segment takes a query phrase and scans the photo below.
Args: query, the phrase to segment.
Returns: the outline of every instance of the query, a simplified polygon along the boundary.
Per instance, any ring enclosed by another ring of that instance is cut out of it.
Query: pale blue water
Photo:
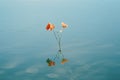
[[[120,0],[0,0],[0,80],[120,80],[120,24]],[[59,62],[53,67],[48,67],[46,61],[47,58],[53,58],[57,51],[57,44],[54,37],[52,33],[45,30],[45,27],[48,22],[54,23],[57,27],[63,21],[70,26],[63,32],[62,41],[62,46],[63,52],[66,58],[70,61],[64,65],[59,64]]]

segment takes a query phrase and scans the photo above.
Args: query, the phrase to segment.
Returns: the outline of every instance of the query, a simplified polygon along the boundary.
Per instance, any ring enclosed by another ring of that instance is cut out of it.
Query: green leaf
[[[45,61],[48,63],[52,62],[51,61],[49,58]]]

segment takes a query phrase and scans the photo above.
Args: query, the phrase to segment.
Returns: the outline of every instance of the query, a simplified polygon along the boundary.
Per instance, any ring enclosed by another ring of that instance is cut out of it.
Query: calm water
[[[62,0],[0,0],[0,80],[120,80],[120,24],[120,1],[118,0]],[[63,20],[67,24],[70,26],[63,32],[62,41],[62,46],[63,52],[66,58],[69,59],[69,62],[63,65],[59,64],[60,61],[56,62],[56,66],[52,67],[48,67],[46,61],[47,58],[53,58],[57,52],[57,44],[54,37],[52,32],[45,31],[45,27],[48,22],[54,23],[58,27]]]

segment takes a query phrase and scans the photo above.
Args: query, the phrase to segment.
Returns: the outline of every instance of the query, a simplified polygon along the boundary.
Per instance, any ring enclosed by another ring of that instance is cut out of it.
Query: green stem
[[[54,35],[57,42],[58,42],[58,39],[54,30],[53,31]]]
[[[59,36],[59,41],[58,46],[59,44],[59,49],[61,52],[61,36],[59,34],[58,38]]]
[[[54,60],[58,57],[59,59],[59,54],[61,54],[64,59],[64,55],[62,54],[61,43],[62,34],[61,34],[58,32],[56,32],[53,30],[54,35],[58,45],[59,50],[58,51],[58,52],[55,57]]]
[[[61,34],[57,32],[57,35],[56,32],[53,30],[54,35],[58,45],[60,51],[61,49],[61,39],[62,35],[59,35]]]

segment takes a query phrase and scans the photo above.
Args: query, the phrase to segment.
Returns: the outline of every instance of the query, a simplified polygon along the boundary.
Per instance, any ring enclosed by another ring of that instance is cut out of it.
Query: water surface
[[[119,33],[120,27],[120,5],[119,7],[120,1],[118,0],[78,0],[52,0],[46,1],[48,0],[1,0],[0,3],[0,80],[120,80],[120,41]],[[61,65],[58,60],[55,67],[48,67],[46,61],[47,58],[53,58],[57,52],[57,44],[54,37],[52,33],[45,30],[45,27],[48,22],[54,23],[58,28],[62,20],[70,26],[63,32],[62,41],[62,46],[63,52],[66,58],[70,61],[64,65]]]

